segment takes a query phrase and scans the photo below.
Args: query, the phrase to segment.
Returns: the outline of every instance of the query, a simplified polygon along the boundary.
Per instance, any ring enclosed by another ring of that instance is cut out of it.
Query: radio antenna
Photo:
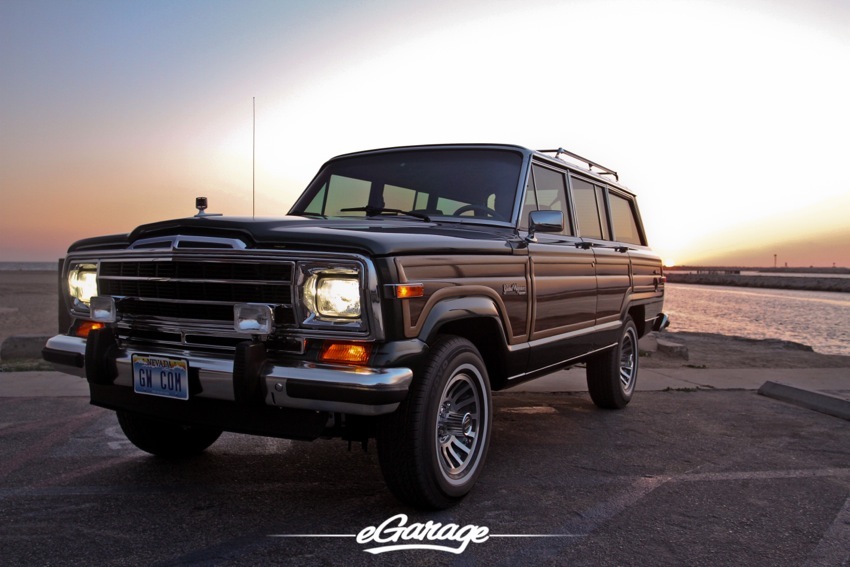
[[[256,97],[252,97],[252,218],[255,218],[256,213],[255,202],[256,202],[255,195],[255,159],[256,137]]]

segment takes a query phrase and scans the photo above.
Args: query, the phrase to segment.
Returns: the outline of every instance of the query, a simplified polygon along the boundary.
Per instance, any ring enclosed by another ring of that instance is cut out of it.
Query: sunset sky
[[[212,213],[252,214],[252,97],[256,97],[256,215],[283,215],[325,159],[341,153],[384,146],[452,142],[505,142],[536,148],[564,147],[619,171],[622,181],[637,193],[652,246],[666,259],[681,263],[764,265],[814,266],[850,266],[850,6],[846,0],[538,0],[392,1],[386,0],[238,1],[1,0],[0,5],[0,261],[51,261],[61,256],[73,239],[130,230],[140,223],[195,214],[194,197],[207,195]]]

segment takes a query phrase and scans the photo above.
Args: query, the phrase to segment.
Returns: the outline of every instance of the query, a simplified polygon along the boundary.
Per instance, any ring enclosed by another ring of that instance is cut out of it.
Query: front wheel
[[[639,360],[638,333],[635,325],[631,317],[627,317],[624,322],[617,346],[593,357],[587,363],[587,385],[592,400],[598,407],[608,409],[620,409],[626,406],[631,399],[637,381]]]
[[[491,428],[492,403],[487,370],[476,347],[466,339],[445,335],[434,344],[421,372],[415,377],[407,398],[395,413],[385,417],[379,429],[377,443],[379,460],[385,481],[393,494],[401,501],[418,508],[443,509],[455,504],[472,489],[482,470],[488,448]]]
[[[136,447],[151,454],[163,457],[176,458],[189,456],[201,453],[219,438],[223,431],[160,421],[130,412],[118,411],[117,416],[120,427],[126,436]]]

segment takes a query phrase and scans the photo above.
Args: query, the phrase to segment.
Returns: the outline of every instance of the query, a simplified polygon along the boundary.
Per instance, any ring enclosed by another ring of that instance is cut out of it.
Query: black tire
[[[624,322],[618,344],[615,348],[596,355],[587,362],[587,385],[592,400],[598,407],[608,409],[620,409],[626,406],[632,398],[638,376],[639,360],[638,333],[635,325],[631,317],[627,317]]]
[[[382,420],[377,437],[378,457],[385,481],[392,493],[402,502],[420,509],[443,509],[454,505],[472,489],[483,468],[489,443],[492,418],[492,401],[487,370],[476,347],[466,339],[454,336],[443,336],[435,342],[421,370],[416,375],[407,397],[397,411]]]
[[[187,457],[201,453],[216,441],[222,433],[220,430],[208,429],[160,421],[129,412],[117,411],[118,423],[126,436],[137,448],[157,456],[171,458]]]

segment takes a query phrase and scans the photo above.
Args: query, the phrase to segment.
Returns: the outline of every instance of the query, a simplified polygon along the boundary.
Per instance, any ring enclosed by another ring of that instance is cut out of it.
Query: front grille
[[[188,258],[158,259],[106,260],[101,262],[98,277],[98,293],[116,298],[120,315],[119,334],[122,339],[133,342],[205,347],[213,349],[229,349],[246,337],[233,331],[233,306],[238,303],[261,303],[274,307],[277,326],[294,324],[293,291],[294,262],[261,260],[243,261],[221,258]]]
[[[219,279],[244,281],[248,280],[263,281],[267,283],[275,283],[291,281],[292,263],[251,263],[217,262],[205,260],[182,260],[126,261],[104,261],[100,268],[100,277],[105,278],[111,277],[154,278],[178,278],[200,280],[214,280]]]

